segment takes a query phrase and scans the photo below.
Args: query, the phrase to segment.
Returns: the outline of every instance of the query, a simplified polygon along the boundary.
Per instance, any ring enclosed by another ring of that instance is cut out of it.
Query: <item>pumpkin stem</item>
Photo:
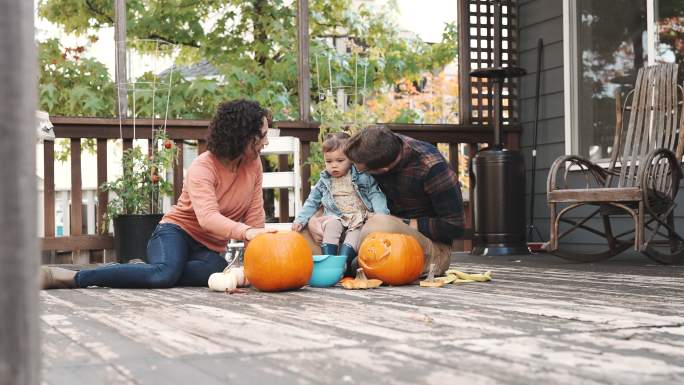
[[[362,268],[358,268],[357,271],[355,279],[359,281],[367,281],[367,278]]]

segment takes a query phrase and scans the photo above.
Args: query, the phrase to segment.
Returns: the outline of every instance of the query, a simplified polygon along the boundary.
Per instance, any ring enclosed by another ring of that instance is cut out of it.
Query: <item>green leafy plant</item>
[[[183,79],[174,72],[172,92],[169,96],[168,117],[194,119],[210,117],[219,101],[243,97],[254,99],[271,109],[275,120],[294,120],[298,109],[296,57],[292,50],[296,45],[296,9],[289,0],[226,0],[175,1],[171,7],[169,0],[126,0],[127,33],[130,48],[141,54],[178,55],[175,64],[183,67],[206,59],[220,75],[210,78]],[[407,37],[397,23],[398,7],[392,0],[382,7],[349,0],[311,0],[309,4],[310,18],[310,54],[312,90],[319,91],[328,85],[365,88],[372,92],[384,92],[381,87],[392,86],[402,79],[418,80],[423,73],[437,70],[453,60],[457,51],[457,29],[454,23],[444,25],[443,41],[430,44],[422,41],[415,36]],[[55,41],[43,49],[41,72],[41,108],[53,115],[82,116],[115,116],[115,86],[101,63],[88,58],[89,43],[82,47],[62,47]],[[61,27],[66,33],[90,37],[93,42],[101,30],[112,26],[115,20],[111,0],[38,0],[38,15]],[[329,42],[340,38],[348,42],[347,52],[340,52]],[[141,111],[138,117],[150,117],[150,111]],[[147,39],[170,43],[156,46]],[[367,82],[354,83],[361,78]]]
[[[114,196],[110,199],[105,218],[105,223],[121,215],[162,213],[162,198],[173,194],[173,185],[164,177],[167,170],[171,169],[178,156],[178,151],[174,143],[163,135],[155,135],[154,144],[150,155],[144,153],[139,145],[124,151],[122,160],[124,173],[115,180],[103,184],[99,187],[103,191],[113,192]],[[105,227],[104,232],[109,231]]]

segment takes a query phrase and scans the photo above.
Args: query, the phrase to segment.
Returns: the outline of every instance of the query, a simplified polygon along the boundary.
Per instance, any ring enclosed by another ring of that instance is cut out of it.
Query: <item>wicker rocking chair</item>
[[[621,101],[616,96],[616,109],[617,121],[610,163],[606,169],[578,156],[561,156],[552,164],[547,182],[547,194],[550,213],[550,239],[547,250],[558,256],[576,261],[589,262],[610,258],[634,245],[634,249],[661,263],[668,264],[682,263],[684,255],[684,239],[676,233],[674,221],[675,200],[682,175],[680,164],[684,150],[684,106],[678,96],[680,91],[684,97],[684,88],[677,84],[678,64],[662,64],[639,69],[635,88],[626,95],[624,106],[620,107]],[[604,239],[607,245],[594,252],[583,252],[565,244],[559,249],[559,240],[577,231],[586,231]],[[630,215],[635,227],[614,235],[611,225],[611,216]],[[589,220],[598,216],[602,219],[603,230],[596,229]],[[570,181],[578,177],[582,179],[583,188],[569,188]],[[623,133],[623,116],[627,111],[629,115],[627,131]],[[581,207],[579,215],[568,218],[568,213]],[[561,222],[569,224],[559,235],[559,226]],[[560,187],[556,179],[561,174]]]

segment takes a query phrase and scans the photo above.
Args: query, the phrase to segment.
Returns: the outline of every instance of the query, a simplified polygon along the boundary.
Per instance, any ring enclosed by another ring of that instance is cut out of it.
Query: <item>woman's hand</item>
[[[245,235],[245,240],[250,241],[260,234],[269,233],[276,233],[278,229],[270,228],[250,228],[246,230]]]
[[[301,232],[304,227],[304,225],[300,223],[292,223],[292,225],[291,229],[294,231]]]

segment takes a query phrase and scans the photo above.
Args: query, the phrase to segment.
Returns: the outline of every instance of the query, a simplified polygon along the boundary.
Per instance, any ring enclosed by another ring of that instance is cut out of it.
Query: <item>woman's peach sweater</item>
[[[207,151],[197,157],[189,167],[178,202],[171,209],[162,219],[160,223],[172,223],[178,225],[193,238],[210,249],[222,253],[230,239],[244,240],[246,230],[252,227],[259,228],[264,227],[265,217],[263,206],[262,185],[263,171],[261,161],[258,157],[252,161],[245,162],[232,171],[221,163],[211,152]]]

